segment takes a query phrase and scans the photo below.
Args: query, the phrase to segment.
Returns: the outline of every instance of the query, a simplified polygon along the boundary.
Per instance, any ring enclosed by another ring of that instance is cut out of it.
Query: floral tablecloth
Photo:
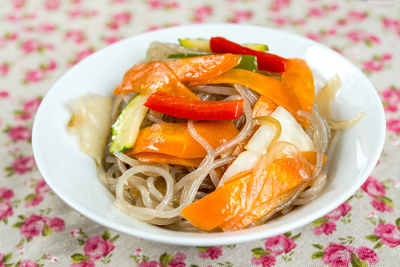
[[[349,0],[345,1],[291,0],[226,0],[222,1],[206,0],[190,1],[173,0],[0,0],[0,236],[0,266],[176,266],[327,266],[400,266],[400,111],[400,2],[396,0]],[[242,244],[212,247],[184,247],[159,244],[111,231],[91,221],[68,207],[49,189],[35,166],[31,145],[31,130],[34,116],[42,98],[56,80],[72,66],[93,52],[120,39],[142,32],[175,25],[205,22],[225,22],[263,25],[299,34],[320,42],[340,52],[361,68],[377,88],[385,108],[388,134],[380,161],[363,186],[348,200],[336,209],[310,224],[287,233],[266,239]]]

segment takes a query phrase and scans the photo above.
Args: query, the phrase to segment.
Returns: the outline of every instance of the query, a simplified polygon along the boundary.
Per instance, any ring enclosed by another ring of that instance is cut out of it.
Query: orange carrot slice
[[[287,90],[283,83],[278,80],[274,78],[263,75],[264,74],[257,73],[242,69],[233,69],[207,82],[209,84],[219,84],[223,83],[234,84],[240,84],[248,87],[260,94],[266,97],[277,105],[280,105],[293,114],[296,114],[300,107],[296,97],[291,90]]]
[[[311,177],[311,169],[308,163],[300,158],[297,157],[293,158],[283,158],[275,160],[275,161],[261,172],[255,179],[259,179],[265,181],[257,199],[251,203],[252,207],[245,213],[238,214],[238,215],[220,226],[224,231],[232,231],[241,229],[254,222],[266,215],[275,207],[281,204],[284,197],[278,198],[283,194],[305,182]]]
[[[228,54],[223,54],[202,56],[186,58],[179,59],[167,61],[165,63],[176,75],[180,81],[184,83],[193,82],[202,82],[213,78],[221,74],[230,70],[240,63],[241,59],[241,56],[227,53]]]
[[[293,92],[297,99],[301,109],[302,110],[311,114],[315,96],[315,92],[313,76],[312,71],[304,60],[294,58],[296,59],[288,59],[286,62],[286,69],[282,76],[282,83],[289,89]]]
[[[272,101],[268,98],[264,96],[260,96],[260,97],[253,107],[253,111],[252,113],[254,118],[257,117],[264,116],[268,116],[276,109],[277,105]]]
[[[148,95],[160,90],[175,95],[187,97],[191,99],[198,99],[198,97],[187,88],[178,78],[164,62],[157,62],[141,63],[134,66],[125,73],[122,83],[114,90],[114,94],[123,94],[135,92],[141,94]]]
[[[212,230],[230,219],[243,209],[246,204],[247,187],[252,177],[251,173],[247,175],[218,188],[213,192],[199,200],[185,207],[182,211],[182,216],[188,220],[192,224],[196,227],[205,230]]]
[[[192,137],[187,129],[187,123],[158,123],[140,130],[133,149],[124,152],[128,155],[133,155],[144,152],[160,153],[180,158],[191,159],[202,158],[206,156],[206,150],[194,139]],[[206,139],[213,148],[215,148],[235,137],[239,132],[232,122],[225,121],[220,121],[218,122],[195,122],[194,127],[201,136]]]

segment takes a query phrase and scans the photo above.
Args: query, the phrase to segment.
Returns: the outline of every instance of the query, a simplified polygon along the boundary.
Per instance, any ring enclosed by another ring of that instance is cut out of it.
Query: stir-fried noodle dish
[[[78,136],[81,150],[91,156],[97,164],[100,182],[115,196],[115,206],[133,218],[169,229],[180,231],[233,231],[262,224],[272,218],[289,212],[296,206],[306,204],[320,195],[329,177],[328,166],[341,130],[350,127],[362,118],[363,113],[348,121],[336,121],[331,114],[331,104],[340,85],[338,76],[332,77],[316,96],[312,71],[304,60],[284,58],[269,52],[266,44],[237,44],[220,36],[207,39],[180,39],[178,44],[154,42],[148,47],[146,60],[132,66],[125,74],[111,96],[92,94],[84,95],[70,102],[72,113],[68,126],[69,131]]]

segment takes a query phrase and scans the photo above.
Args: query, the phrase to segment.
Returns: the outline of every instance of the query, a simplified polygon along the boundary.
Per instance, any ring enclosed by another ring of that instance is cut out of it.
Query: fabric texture
[[[400,266],[400,170],[399,166],[400,144],[400,2],[396,0],[349,0],[345,1],[313,0],[242,0],[200,0],[196,1],[170,0],[0,0],[0,218],[0,266],[32,267],[37,266],[148,266],[293,266]],[[308,225],[284,234],[253,242],[213,247],[187,247],[159,244],[108,230],[72,210],[49,189],[35,165],[31,144],[31,129],[36,110],[47,91],[69,68],[93,52],[123,38],[143,32],[171,26],[193,23],[215,23],[219,22],[245,23],[266,26],[302,35],[331,47],[349,59],[367,75],[380,94],[386,112],[387,134],[384,150],[378,164],[362,187],[349,199],[336,209]]]

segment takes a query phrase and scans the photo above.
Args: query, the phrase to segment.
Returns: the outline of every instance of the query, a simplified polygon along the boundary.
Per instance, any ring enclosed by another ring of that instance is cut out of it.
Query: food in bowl
[[[332,78],[315,98],[313,73],[304,60],[283,58],[267,52],[268,48],[265,44],[240,45],[221,37],[213,37],[209,40],[181,39],[180,45],[155,42],[148,48],[146,61],[136,64],[126,72],[119,86],[115,87],[113,97],[90,94],[82,96],[71,102],[72,115],[68,125],[69,130],[79,136],[81,149],[94,158],[98,167],[100,180],[115,197],[115,205],[126,214],[143,221],[170,229],[182,231],[233,231],[264,223],[278,213],[288,213],[295,205],[303,205],[316,198],[323,190],[327,177],[327,167],[337,139],[337,131],[353,125],[363,117],[362,112],[350,121],[334,121],[331,117],[330,105],[340,84],[339,77]]]

